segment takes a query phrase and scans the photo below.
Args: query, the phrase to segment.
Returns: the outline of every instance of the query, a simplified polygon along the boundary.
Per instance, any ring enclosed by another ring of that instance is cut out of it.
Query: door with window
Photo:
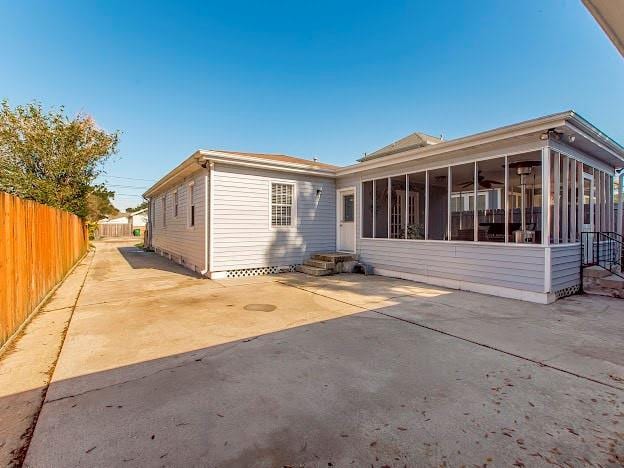
[[[590,233],[594,232],[594,221],[595,199],[593,175],[585,173],[583,175],[583,200],[582,204],[583,210],[582,227],[582,231]],[[584,256],[586,262],[590,260],[592,255],[591,251],[593,244],[593,234],[586,234],[585,241],[586,239]]]
[[[355,252],[355,237],[356,233],[355,214],[355,188],[350,188],[338,191],[338,208],[337,212],[338,218],[337,250],[347,252]]]

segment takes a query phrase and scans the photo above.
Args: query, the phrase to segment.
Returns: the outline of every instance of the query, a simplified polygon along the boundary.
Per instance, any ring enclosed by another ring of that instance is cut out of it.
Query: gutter
[[[221,153],[217,151],[207,150],[198,150],[200,160],[219,162],[234,165],[267,169],[272,170],[279,170],[289,172],[301,173],[333,178],[336,177],[336,170],[340,168],[331,169],[315,168],[308,164],[303,164],[258,158],[240,155],[229,154]]]
[[[533,132],[548,130],[554,126],[560,126],[565,124],[566,120],[575,115],[571,110],[562,113],[554,114],[544,117],[483,132],[412,150],[405,151],[401,149],[382,158],[366,161],[353,165],[338,169],[336,173],[339,176],[350,174],[362,170],[376,168],[411,160],[414,156],[425,157],[470,147],[479,144],[488,143]]]
[[[151,195],[160,188],[165,185],[170,181],[178,176],[180,172],[193,166],[194,162],[195,163],[199,164],[198,151],[196,151],[176,167],[160,179],[145,192],[142,194],[143,198],[151,198]]]
[[[148,189],[143,195],[144,198],[150,198],[153,193],[166,186],[170,182],[176,179],[180,173],[196,164],[203,166],[206,162],[210,161],[223,163],[234,165],[286,172],[298,173],[331,178],[336,178],[336,169],[329,169],[315,168],[310,165],[279,161],[275,160],[267,160],[246,156],[221,153],[217,151],[201,150],[197,150],[179,165],[164,176]]]
[[[347,175],[364,170],[377,168],[409,161],[417,157],[426,157],[471,147],[476,145],[489,143],[512,137],[534,132],[544,131],[556,127],[566,126],[582,135],[594,144],[624,163],[624,148],[574,111],[570,110],[564,112],[534,119],[517,124],[510,125],[436,144],[411,150],[403,148],[390,152],[384,157],[367,161],[341,168],[336,171],[337,176]]]
[[[309,164],[305,164],[265,159],[210,150],[198,150],[157,182],[142,195],[147,199],[156,191],[165,186],[182,172],[195,164],[201,164],[210,161],[240,166],[325,177],[334,178],[366,170],[384,167],[426,157],[498,141],[535,132],[542,132],[552,128],[566,126],[572,130],[581,134],[590,141],[624,163],[624,147],[599,130],[578,114],[571,110],[554,114],[451,140],[424,147],[412,149],[400,148],[394,151],[390,151],[384,156],[344,167],[326,168],[316,168]]]

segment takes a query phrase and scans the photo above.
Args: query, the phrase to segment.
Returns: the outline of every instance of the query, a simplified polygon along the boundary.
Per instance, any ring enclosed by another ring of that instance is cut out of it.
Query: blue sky
[[[69,113],[87,112],[105,129],[123,131],[119,153],[106,167],[110,184],[140,188],[112,187],[120,193],[115,202],[122,209],[141,201],[136,195],[196,149],[210,148],[291,154],[337,164],[350,164],[363,153],[372,151],[414,131],[423,131],[449,139],[558,111],[574,109],[616,140],[624,142],[624,60],[579,1],[565,0],[534,1],[400,2],[259,1],[179,2],[41,2],[0,0],[0,96],[17,105],[35,99],[47,106],[64,105]],[[132,182],[118,177],[146,179]]]

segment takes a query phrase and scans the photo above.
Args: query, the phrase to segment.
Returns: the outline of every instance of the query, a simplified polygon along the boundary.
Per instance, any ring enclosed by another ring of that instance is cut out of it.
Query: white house
[[[98,223],[100,232],[105,235],[131,235],[133,231],[138,229],[140,235],[142,235],[148,222],[148,209],[146,208],[132,212],[122,213],[114,217],[101,220]],[[121,225],[128,227],[123,229],[107,228],[104,226],[118,226]]]
[[[132,212],[122,213],[118,215],[111,218],[107,218],[98,222],[104,224],[129,224],[135,227],[140,227],[144,228],[147,224],[148,220],[148,209],[146,208]]]
[[[353,252],[377,274],[428,282],[432,284],[545,303],[577,291],[581,283],[581,240],[592,242],[603,234],[615,238],[622,229],[614,214],[614,176],[624,165],[624,148],[574,112],[568,111],[448,141],[416,133],[366,156],[354,165],[340,167],[288,156],[209,150],[198,150],[143,194],[149,201],[148,243],[158,252],[210,278],[231,277],[290,270],[314,253],[332,251]]]

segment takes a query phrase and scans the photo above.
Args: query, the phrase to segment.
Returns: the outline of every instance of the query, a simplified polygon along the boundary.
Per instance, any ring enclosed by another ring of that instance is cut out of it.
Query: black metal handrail
[[[598,266],[610,271],[611,273],[624,278],[622,271],[622,256],[624,241],[624,237],[616,232],[606,231],[602,232],[598,231],[587,231],[581,233],[581,278],[583,268],[591,266]]]

